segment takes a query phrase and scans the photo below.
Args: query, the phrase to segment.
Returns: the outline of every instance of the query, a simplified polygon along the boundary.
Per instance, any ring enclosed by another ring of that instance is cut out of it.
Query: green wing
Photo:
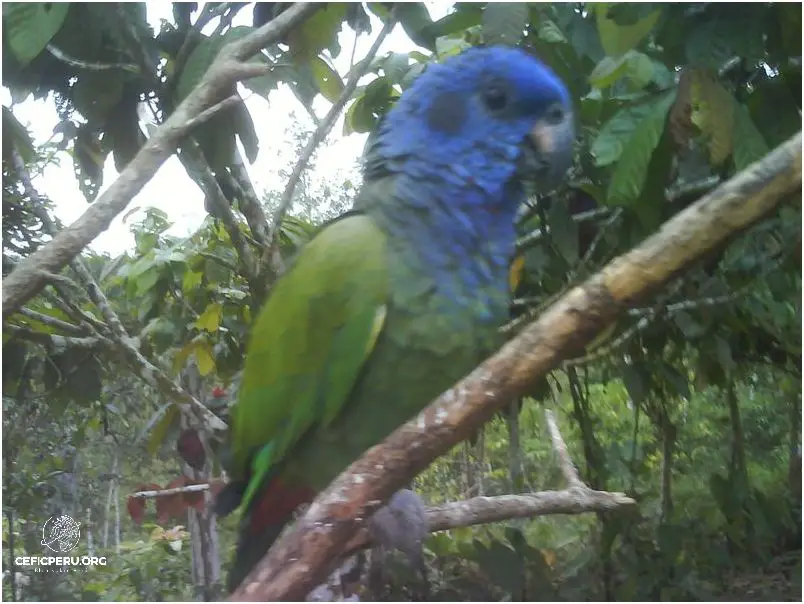
[[[232,440],[236,474],[247,476],[249,459],[259,450],[253,477],[243,502],[246,506],[254,490],[269,469],[283,459],[303,434],[315,424],[326,424],[336,417],[348,399],[361,368],[369,356],[384,324],[389,287],[385,237],[369,217],[362,215],[350,215],[328,225],[303,249],[291,270],[279,280],[260,313],[251,335],[239,399],[233,410]]]

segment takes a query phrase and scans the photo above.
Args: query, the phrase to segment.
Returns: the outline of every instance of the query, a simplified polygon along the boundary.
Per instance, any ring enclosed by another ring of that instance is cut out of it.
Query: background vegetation
[[[439,460],[417,479],[416,488],[430,504],[470,497],[561,488],[541,408],[556,409],[562,431],[587,485],[629,493],[639,505],[626,512],[521,520],[433,534],[426,545],[435,599],[723,599],[801,600],[801,196],[781,210],[657,294],[647,307],[633,309],[581,358],[571,360],[474,439]],[[216,524],[199,493],[152,499],[129,498],[138,491],[197,483],[216,486],[219,473],[215,438],[189,425],[178,404],[183,391],[225,421],[227,404],[235,396],[249,325],[276,272],[325,220],[347,209],[360,177],[350,172],[328,182],[302,177],[291,213],[282,218],[273,255],[270,218],[281,204],[280,192],[255,193],[245,166],[255,158],[261,140],[243,104],[216,115],[183,144],[179,159],[206,196],[207,221],[189,238],[169,237],[167,216],[153,209],[132,226],[137,248],[116,258],[86,252],[20,311],[3,322],[3,596],[23,600],[211,599],[219,595],[218,581],[234,541],[234,518]],[[333,103],[348,94],[342,135],[368,132],[425,65],[480,43],[520,44],[533,50],[565,80],[575,100],[579,130],[574,167],[561,188],[522,209],[509,334],[559,294],[656,230],[661,223],[801,129],[801,5],[780,3],[512,4],[456,3],[445,17],[434,22],[423,4],[329,3],[258,59],[274,65],[269,75],[244,82],[244,88],[269,98],[279,85],[291,87],[302,110],[320,121],[311,104],[318,95]],[[78,185],[90,204],[103,184],[103,163],[110,154],[121,171],[151,132],[141,116],[161,122],[198,82],[221,46],[251,29],[230,24],[235,16],[253,10],[255,27],[287,8],[284,3],[174,3],[172,20],[149,26],[145,4],[7,3],[3,7],[3,82],[15,104],[33,96],[55,102],[61,121],[51,142],[36,147],[11,107],[3,107],[3,275],[60,229],[48,200],[37,194],[35,177],[48,162],[73,162]],[[108,567],[86,573],[35,574],[12,567],[13,555],[40,554],[42,522],[56,512],[82,521],[82,547],[110,558]],[[334,70],[341,30],[374,37],[392,13],[412,42],[410,52],[352,58],[350,74]],[[301,158],[310,131],[290,128],[289,137]],[[367,72],[352,93],[344,84],[361,71]]]

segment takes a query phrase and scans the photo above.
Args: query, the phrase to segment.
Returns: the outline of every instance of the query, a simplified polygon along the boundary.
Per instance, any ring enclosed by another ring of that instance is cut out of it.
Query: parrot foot
[[[429,583],[423,553],[423,542],[429,533],[424,502],[415,492],[404,488],[393,495],[386,506],[377,511],[368,523],[369,533],[375,546],[371,549],[371,561],[369,569],[369,588],[378,600],[387,582],[386,570],[388,553],[394,550],[400,551],[406,558],[411,569],[420,575],[423,600],[429,597]]]

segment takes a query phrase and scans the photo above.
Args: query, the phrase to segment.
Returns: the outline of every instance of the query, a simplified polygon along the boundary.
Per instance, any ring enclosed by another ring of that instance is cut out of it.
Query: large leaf
[[[78,129],[78,134],[74,141],[73,154],[74,171],[80,189],[87,201],[93,201],[103,183],[103,166],[107,152],[91,128],[83,125]]]
[[[318,54],[322,50],[330,47],[333,43],[337,43],[337,35],[341,28],[347,12],[347,3],[325,3],[319,9],[299,26],[293,29],[288,37],[292,56],[297,60],[297,64],[302,64]]]
[[[693,70],[691,85],[692,107],[691,120],[702,132],[706,138],[711,162],[714,166],[721,164],[731,155],[733,144],[734,120],[734,104],[732,96],[716,79],[713,73],[707,70]]]
[[[484,40],[489,44],[498,44],[515,45],[519,43],[522,38],[528,22],[528,5],[524,3],[493,2],[488,4],[483,12],[482,20]]]
[[[733,159],[736,170],[740,171],[766,155],[769,151],[768,145],[754,123],[747,109],[741,104],[733,99],[735,124],[734,147]]]
[[[605,56],[596,66],[589,76],[589,83],[596,88],[603,89],[612,85],[624,75],[627,73],[630,56],[626,54],[618,57]]]
[[[690,66],[704,67],[717,70],[736,55],[752,61],[761,60],[764,56],[763,28],[761,6],[749,5],[743,10],[734,12],[733,16],[726,17],[722,15],[694,26],[686,35],[686,58]],[[751,13],[756,13],[753,19]]]
[[[675,93],[664,93],[656,102],[652,104],[650,110],[625,144],[620,158],[612,176],[607,193],[607,203],[611,205],[628,205],[637,200],[646,181],[648,170],[652,157],[664,130],[668,112],[675,99]]]
[[[604,124],[591,146],[591,151],[596,165],[600,167],[609,165],[617,161],[622,154],[626,143],[631,137],[636,129],[655,109],[655,103],[644,103],[633,105],[623,108]]]
[[[608,56],[615,57],[621,56],[632,49],[648,34],[657,22],[661,13],[658,9],[631,24],[619,24],[610,12],[617,7],[609,3],[600,3],[595,5],[597,24],[601,43]]]
[[[33,160],[34,156],[34,146],[27,128],[20,123],[8,107],[3,106],[2,114],[3,142],[3,160],[9,160],[12,147],[17,151],[24,162],[29,162]]]
[[[253,120],[248,109],[242,103],[233,108],[233,119],[235,124],[236,132],[242,144],[247,158],[250,163],[254,163],[257,157],[259,150],[259,141]]]
[[[310,66],[311,70],[319,91],[326,99],[332,103],[336,102],[342,93],[344,86],[339,74],[320,56],[316,56],[311,59]]]
[[[553,242],[561,255],[571,267],[578,259],[579,250],[578,231],[578,224],[574,221],[568,205],[564,203],[553,203],[550,208],[548,215],[548,222],[550,226],[550,235]]]
[[[388,79],[394,83],[398,83],[402,81],[409,69],[410,58],[408,54],[404,53],[397,53],[391,52],[384,60],[382,64],[383,71]]]
[[[423,3],[414,2],[396,4],[396,15],[405,32],[414,43],[425,48],[432,51],[436,50],[435,42],[436,38],[431,29],[433,23],[428,11]]]
[[[253,31],[251,27],[242,26],[233,28],[224,34],[211,37],[206,37],[200,42],[196,46],[190,54],[180,75],[176,88],[176,95],[178,100],[182,100],[189,94],[202,78],[224,45],[247,35]]]
[[[33,2],[29,3],[16,2],[12,3],[4,3],[3,8],[4,34],[12,51],[22,66],[26,65],[34,58],[40,54],[62,26],[70,6],[70,3],[51,2],[45,3]]]

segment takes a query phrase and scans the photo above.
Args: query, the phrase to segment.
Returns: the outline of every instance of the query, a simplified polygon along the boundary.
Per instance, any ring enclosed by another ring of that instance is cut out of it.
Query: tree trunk
[[[192,508],[188,509],[188,527],[190,534],[192,561],[192,576],[197,596],[205,601],[215,601],[221,598],[221,569],[216,517],[212,509],[212,494],[208,489],[204,494],[204,510],[200,512]],[[183,375],[185,388],[203,404],[206,398],[204,385],[200,375],[195,367],[189,367]],[[211,459],[206,459],[205,466],[200,470],[195,470],[186,463],[182,462],[182,470],[184,475],[197,482],[209,482],[211,478]],[[187,417],[182,414],[181,421],[182,430],[190,428]],[[205,440],[205,434],[198,433],[199,439]]]
[[[524,489],[524,480],[523,463],[520,436],[520,426],[519,422],[520,406],[521,400],[517,399],[511,403],[507,420],[509,443],[509,475],[511,482],[511,493],[521,493]]]
[[[660,420],[661,424],[662,452],[661,485],[661,522],[664,523],[670,519],[673,508],[672,485],[672,473],[677,429],[663,408]]]

